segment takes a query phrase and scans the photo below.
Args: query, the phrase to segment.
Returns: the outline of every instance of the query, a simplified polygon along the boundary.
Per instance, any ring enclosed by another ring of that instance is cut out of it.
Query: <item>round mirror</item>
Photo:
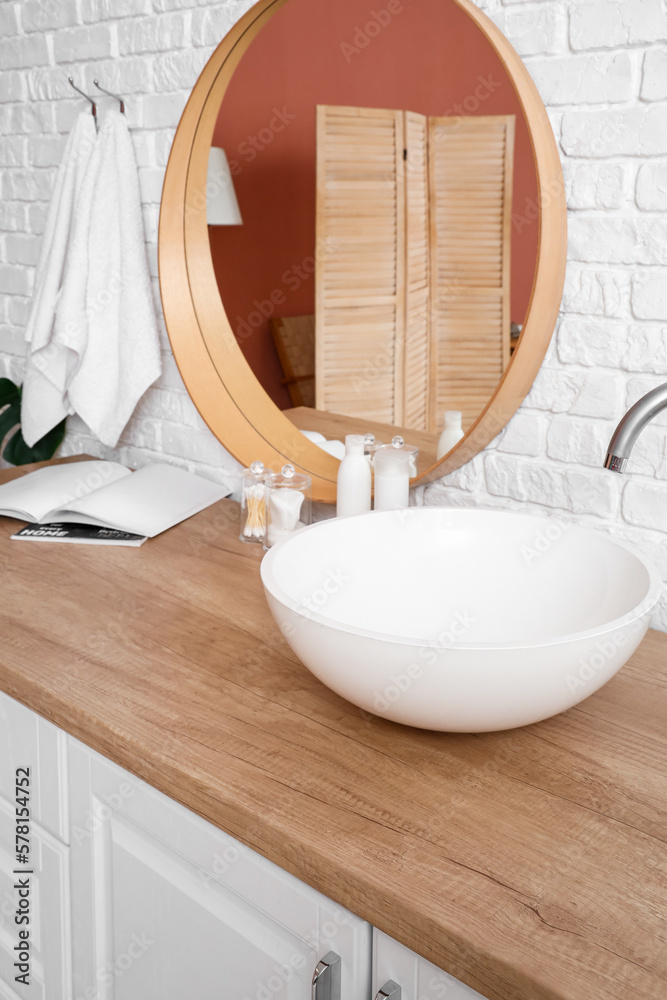
[[[170,340],[187,388],[214,434],[243,465],[257,459],[276,467],[288,460],[313,477],[313,498],[333,501],[339,453],[346,433],[369,433],[385,443],[398,434],[419,450],[415,481],[428,481],[467,462],[502,429],[528,391],[548,346],[560,303],[565,263],[565,205],[559,157],[544,108],[521,60],[495,26],[467,0],[388,0],[370,9],[362,0],[262,0],[241,19],[216,51],[196,85],[177,132],[165,182],[160,225],[161,287]],[[462,427],[442,434],[445,411]]]

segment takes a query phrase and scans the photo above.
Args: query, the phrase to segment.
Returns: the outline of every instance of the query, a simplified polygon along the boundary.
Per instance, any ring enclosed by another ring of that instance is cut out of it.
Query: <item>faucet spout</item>
[[[640,399],[622,418],[611,439],[604,465],[606,469],[621,474],[625,471],[631,451],[638,437],[647,425],[659,413],[667,408],[667,382],[653,390]]]

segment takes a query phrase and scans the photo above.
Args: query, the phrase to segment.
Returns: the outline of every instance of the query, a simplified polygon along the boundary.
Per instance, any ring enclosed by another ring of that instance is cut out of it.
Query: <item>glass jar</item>
[[[268,493],[267,508],[267,528],[265,545],[267,549],[296,531],[312,522],[312,480],[308,475],[296,473],[294,465],[286,464],[279,473],[270,474],[266,481]]]
[[[401,436],[398,435],[393,438],[391,443],[394,448],[401,448],[409,457],[410,461],[409,470],[410,478],[413,478],[417,476],[418,466],[419,448],[417,446],[406,444]]]
[[[399,434],[393,438],[391,443],[394,448],[401,448],[410,456],[410,478],[417,477],[418,466],[419,448],[413,445],[405,444],[404,440]],[[374,467],[375,456],[380,448],[384,447],[381,441],[373,441],[366,444],[366,452],[369,456],[371,464]]]
[[[264,544],[266,538],[267,522],[267,489],[266,482],[268,474],[262,462],[256,461],[247,469],[243,470],[241,497],[241,528],[239,537],[242,541]]]

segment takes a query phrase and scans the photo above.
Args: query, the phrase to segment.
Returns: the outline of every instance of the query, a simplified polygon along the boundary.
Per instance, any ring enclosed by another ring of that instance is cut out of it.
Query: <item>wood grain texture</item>
[[[160,285],[167,328],[180,373],[199,411],[213,433],[237,459],[246,465],[258,458],[274,468],[289,460],[313,479],[313,497],[326,503],[335,500],[338,462],[304,438],[269,398],[246,363],[221,301],[212,262],[206,215],[206,181],[209,151],[220,106],[237,64],[265,22],[289,0],[259,0],[235,25],[216,50],[197,81],[177,129],[165,177],[160,217],[159,242]],[[428,483],[465,464],[491,441],[509,421],[530,389],[550,342],[561,302],[566,260],[566,207],[561,164],[551,124],[531,76],[513,47],[492,21],[470,0],[452,0],[471,19],[494,48],[519,99],[529,130],[537,174],[540,221],[538,253],[533,290],[520,342],[492,399],[456,449],[422,473],[419,480]]]
[[[430,341],[429,332],[429,217],[427,117],[408,111],[351,107],[321,106],[317,108],[317,240],[316,269],[317,409],[423,431],[428,430]]]
[[[362,713],[321,685],[291,654],[270,617],[258,576],[261,549],[237,541],[238,506],[224,500],[138,549],[9,542],[16,523],[3,518],[0,554],[2,569],[0,683],[1,689],[493,1000],[660,1000],[667,996],[667,636],[652,632],[617,678],[580,706],[552,720],[506,734],[450,735],[411,730]]]
[[[464,430],[471,428],[492,397],[510,361],[510,303],[511,219],[515,121],[513,116],[427,117],[409,111],[324,105],[317,108],[316,409],[437,433],[445,410],[461,410]]]
[[[403,354],[403,426],[419,431],[428,431],[429,401],[429,372],[431,361],[429,329],[429,278],[430,274],[428,164],[428,121],[425,116],[407,111],[404,114],[405,156],[399,163],[405,174],[405,272],[406,276],[405,313],[405,346]]]
[[[477,116],[465,118],[430,118],[428,124],[431,282],[430,309],[431,322],[430,413],[429,429],[434,432],[443,427],[443,411],[460,410],[465,432],[473,425],[494,394],[510,360],[511,229],[515,122],[514,116]]]
[[[322,105],[317,107],[317,174],[315,295],[316,301],[316,408],[385,423],[403,424],[403,373],[405,309],[405,177],[402,169],[404,142],[404,113],[396,110]]]

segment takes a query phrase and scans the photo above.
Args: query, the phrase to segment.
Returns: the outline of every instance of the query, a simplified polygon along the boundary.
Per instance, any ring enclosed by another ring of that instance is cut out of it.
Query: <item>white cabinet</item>
[[[0,999],[61,1000],[71,995],[70,962],[71,953],[69,911],[69,850],[65,844],[67,803],[63,781],[66,769],[66,736],[54,726],[0,692]],[[29,769],[29,864],[22,866],[16,859],[16,768]],[[29,929],[30,976],[28,986],[15,980],[24,970],[15,968],[20,930]],[[24,908],[19,910],[21,893]]]
[[[331,950],[341,957],[341,995],[347,1000],[368,1000],[370,989],[371,926],[203,820],[76,741],[70,743],[72,801],[71,806],[72,901],[75,996],[114,1000],[141,1000],[150,996],[168,1000],[310,1000],[312,976],[318,961]]]
[[[384,933],[374,929],[373,952],[373,997],[377,994],[387,982],[394,981],[400,988],[400,995],[391,996],[391,991],[386,991],[392,1000],[484,1000],[481,994],[463,984]]]
[[[480,995],[248,848],[0,692],[0,1000],[312,1000],[312,977],[318,962],[331,952],[340,956],[340,1000],[372,1000],[389,980],[400,986],[400,1000],[484,1000]],[[30,911],[31,982],[27,987],[15,982],[15,947],[18,941],[15,842],[15,776],[17,767],[31,768]]]

